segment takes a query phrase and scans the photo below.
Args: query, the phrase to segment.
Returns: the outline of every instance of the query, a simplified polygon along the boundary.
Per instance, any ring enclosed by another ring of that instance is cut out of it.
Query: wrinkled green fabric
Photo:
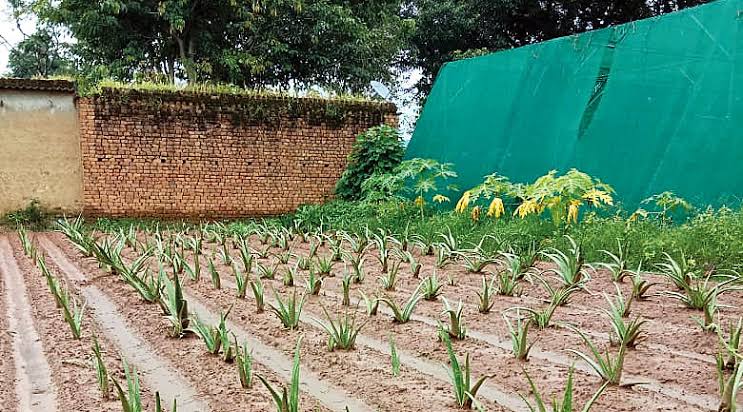
[[[575,167],[615,187],[618,199],[630,209],[649,196],[669,189],[698,205],[738,203],[743,192],[743,53],[743,0],[722,0],[654,18],[474,58],[450,63],[441,70],[417,124],[405,157],[427,157],[456,164],[459,188],[469,188],[481,182],[484,175],[497,172],[516,182],[530,182],[554,168],[562,172]]]

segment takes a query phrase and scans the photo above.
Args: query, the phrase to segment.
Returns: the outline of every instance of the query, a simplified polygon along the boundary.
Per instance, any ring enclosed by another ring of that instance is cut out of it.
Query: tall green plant
[[[404,151],[404,146],[398,131],[394,128],[385,125],[372,128],[358,135],[348,159],[347,167],[336,185],[335,192],[340,199],[351,200],[358,200],[360,196],[362,183],[374,174],[391,172],[403,159]]]

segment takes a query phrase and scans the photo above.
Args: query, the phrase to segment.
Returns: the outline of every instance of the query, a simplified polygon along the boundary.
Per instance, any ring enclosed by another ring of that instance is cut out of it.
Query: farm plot
[[[523,411],[571,391],[575,411],[587,404],[600,411],[700,411],[729,410],[739,403],[737,378],[743,371],[737,360],[742,297],[737,276],[721,273],[693,274],[672,257],[654,273],[626,266],[619,249],[604,262],[586,263],[577,244],[565,250],[530,248],[518,251],[489,247],[487,237],[477,245],[461,245],[444,234],[434,243],[383,232],[355,235],[341,232],[325,233],[256,225],[250,231],[231,231],[221,225],[162,230],[130,230],[117,233],[89,233],[79,221],[65,221],[61,233],[24,235],[8,244],[35,305],[46,305],[47,316],[33,315],[50,366],[55,395],[74,386],[63,377],[75,376],[92,401],[100,398],[89,350],[93,334],[109,349],[107,361],[116,372],[109,381],[124,382],[120,357],[143,363],[159,362],[169,371],[168,385],[155,386],[154,372],[138,365],[145,410],[154,410],[154,392],[167,393],[187,410],[274,410],[383,411],[479,409],[493,411]],[[57,279],[90,307],[84,316],[81,341],[73,338],[34,260]],[[123,321],[116,328],[141,341],[139,356],[98,318],[87,314],[106,310]],[[57,340],[78,350],[71,356],[59,355],[52,348]],[[85,368],[53,360],[59,357],[84,359]],[[106,405],[120,408],[113,393]],[[0,394],[4,402],[18,402],[13,396]],[[13,349],[0,341],[4,355]],[[142,350],[156,358],[150,362]]]

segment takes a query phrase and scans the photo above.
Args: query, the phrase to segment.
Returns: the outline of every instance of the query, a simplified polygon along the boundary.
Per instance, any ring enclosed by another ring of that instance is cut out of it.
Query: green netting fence
[[[516,182],[530,182],[553,168],[563,172],[574,166],[612,185],[625,206],[631,208],[650,195],[670,190],[698,205],[739,203],[743,188],[743,4],[743,0],[723,0],[654,18],[447,64],[441,70],[419,120],[406,154],[407,158],[426,157],[456,164],[460,189],[477,185],[487,173],[498,172]]]

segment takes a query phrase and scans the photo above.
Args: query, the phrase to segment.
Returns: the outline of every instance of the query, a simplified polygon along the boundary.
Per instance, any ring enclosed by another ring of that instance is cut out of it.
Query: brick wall
[[[222,217],[273,215],[292,211],[302,204],[323,202],[331,196],[336,182],[346,165],[346,160],[357,134],[373,126],[385,123],[397,126],[396,106],[384,103],[260,96],[211,95],[194,93],[148,92],[114,89],[106,89],[95,97],[81,98],[78,102],[83,173],[83,213],[94,216]]]

